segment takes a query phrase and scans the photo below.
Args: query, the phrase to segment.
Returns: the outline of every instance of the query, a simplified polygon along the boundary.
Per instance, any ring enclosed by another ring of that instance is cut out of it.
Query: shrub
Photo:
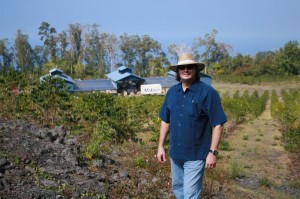
[[[146,162],[144,158],[144,157],[139,156],[137,157],[133,160],[133,165],[136,167],[141,168],[145,168],[147,163]]]
[[[241,166],[238,165],[237,162],[233,162],[231,163],[230,172],[230,178],[233,179],[237,178],[237,177],[241,176],[242,170]]]
[[[243,135],[243,139],[242,137],[243,140],[248,140],[249,136],[247,135]]]
[[[272,186],[272,183],[269,179],[265,178],[261,178],[260,180],[259,178],[259,183],[261,186],[268,187],[268,188]]]
[[[271,111],[273,117],[279,122],[280,128],[282,130],[283,138],[286,143],[285,148],[289,151],[296,152],[300,158],[300,114],[299,116],[300,108],[300,92],[297,90],[291,90],[289,91],[285,90],[281,90],[282,101],[279,102],[277,94],[274,92],[272,92]]]

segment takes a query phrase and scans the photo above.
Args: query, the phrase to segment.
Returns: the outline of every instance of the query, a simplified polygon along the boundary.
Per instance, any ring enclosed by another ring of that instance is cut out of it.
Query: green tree
[[[124,63],[124,65],[130,68],[134,68],[134,64],[136,60],[136,57],[137,53],[135,49],[136,49],[136,45],[139,38],[137,35],[130,36],[126,33],[124,33],[124,34],[120,36],[120,49],[122,52],[122,59]]]
[[[47,50],[44,49],[44,46],[41,46],[37,45],[36,47],[35,45],[34,52],[34,58],[36,66],[35,69],[37,70],[38,74],[42,74],[40,73],[42,72],[44,68],[43,67],[45,63],[47,63],[48,59],[47,61]],[[48,72],[47,70],[46,72]]]
[[[174,60],[174,63],[177,63],[178,62],[179,52],[180,51],[179,47],[175,44],[172,44],[168,46],[168,51],[170,55],[172,60]]]
[[[78,24],[71,24],[70,23],[68,33],[69,31],[70,49],[71,62],[70,66],[71,74],[73,74],[74,67],[75,65],[79,66],[75,68],[79,69],[82,60],[82,46],[81,41],[82,43],[82,37],[83,27],[82,25],[77,23]]]
[[[232,70],[234,71],[242,67],[243,67],[243,60],[244,58],[242,54],[240,53],[239,53],[234,57],[232,59]]]
[[[42,22],[41,26],[40,24],[38,35],[42,36],[40,38],[41,41],[44,41],[44,45],[48,48],[49,48],[51,59],[55,64],[57,62],[56,57],[57,59],[57,43],[56,30],[54,27],[50,27],[50,24],[46,22]]]
[[[96,76],[102,78],[105,76],[105,64],[104,60],[105,54],[105,49],[104,45],[102,41],[102,34],[101,36],[98,30],[98,25],[94,24],[94,25],[88,27],[89,31],[85,35],[85,41],[84,56],[84,60],[86,64],[86,71],[89,75],[95,73],[93,72],[94,70],[98,71]]]
[[[278,68],[276,68],[274,63],[275,59],[276,53],[271,51],[267,51],[265,52],[260,52],[256,53],[256,54],[253,61],[254,62],[254,66],[252,72],[254,76],[262,75],[266,74],[275,75],[279,75]]]
[[[224,56],[226,57],[223,57],[222,61],[221,59],[220,61],[216,67],[217,73],[222,73],[220,74],[227,73],[231,73],[232,71],[232,57],[228,56]]]
[[[57,56],[59,57],[59,61],[57,64],[61,70],[62,69],[65,73],[70,74],[71,72],[71,71],[70,67],[72,62],[70,52],[68,48],[70,45],[66,31],[62,31],[61,33],[58,33],[57,39],[57,43],[58,47]]]
[[[216,38],[217,30],[213,29],[211,33],[209,33],[205,34],[204,38],[198,37],[195,38],[193,42],[193,49],[197,49],[203,47],[204,47],[204,51],[200,55],[202,59],[206,66],[205,69],[205,73],[207,73],[207,71],[211,66],[212,64],[220,61],[223,57],[228,56],[229,52],[228,52],[231,47],[232,46],[222,43],[217,43],[215,39]],[[193,53],[198,55],[198,52]]]
[[[7,49],[8,43],[7,39],[3,39],[1,40],[0,41],[0,70],[5,69],[9,68],[7,67],[12,67],[13,56],[13,52],[8,48]]]
[[[285,44],[283,48],[280,48],[278,53],[275,59],[275,62],[281,73],[282,71],[282,74],[293,75],[299,75],[300,69],[300,52],[299,43],[296,41],[289,41],[289,42]]]
[[[249,55],[241,56],[239,53],[237,57],[232,60],[234,60],[234,64],[238,64],[240,65],[236,65],[235,69],[235,73],[237,74],[244,75],[250,75],[255,76],[259,75],[257,68],[254,64],[253,62],[253,58]]]
[[[154,57],[151,55],[149,55],[149,70],[150,68],[149,76],[151,77],[164,76],[166,71],[165,65],[166,66],[170,65],[170,64],[167,58],[165,53],[163,52],[161,52],[159,56],[155,57]]]
[[[64,31],[58,34],[58,42],[60,47],[59,48],[60,50],[59,55],[60,53],[60,58],[61,60],[65,60],[69,59],[69,54],[67,50],[67,48],[69,44],[67,36],[67,33]]]
[[[243,61],[243,63],[242,67],[249,67],[253,66],[253,58],[249,55],[245,55]]]
[[[116,69],[117,56],[117,52],[119,48],[119,42],[118,37],[114,34],[103,33],[103,42],[104,40],[105,49],[109,56],[110,62],[110,72],[111,72],[115,69]]]
[[[139,38],[136,48],[137,56],[138,58],[137,65],[136,69],[139,76],[148,76],[150,71],[148,66],[149,60],[149,55],[153,54],[152,55],[153,57],[157,57],[155,56],[158,55],[161,50],[161,46],[157,41],[153,40],[150,36],[146,35],[143,35],[142,38]]]
[[[16,53],[17,63],[17,67],[22,71],[26,73],[29,72],[33,72],[34,68],[34,53],[32,48],[28,41],[28,35],[24,34],[23,34],[21,30],[17,30],[16,38],[15,41],[14,45]]]

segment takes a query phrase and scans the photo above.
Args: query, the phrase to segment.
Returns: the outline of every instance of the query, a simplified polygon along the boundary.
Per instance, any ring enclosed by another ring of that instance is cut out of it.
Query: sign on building
[[[162,89],[161,84],[149,84],[147,85],[141,85],[141,94],[158,94],[162,93]]]

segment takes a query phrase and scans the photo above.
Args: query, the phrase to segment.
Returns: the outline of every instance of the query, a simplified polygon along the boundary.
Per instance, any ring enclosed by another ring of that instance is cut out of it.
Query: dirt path
[[[219,163],[229,171],[232,178],[234,178],[234,182],[232,186],[231,198],[258,198],[300,198],[300,193],[294,187],[296,181],[297,179],[299,184],[299,173],[300,166],[299,161],[291,160],[291,154],[285,151],[281,138],[281,133],[272,118],[270,112],[270,102],[269,102],[266,109],[263,114],[259,117],[239,126],[236,131],[227,138],[226,139],[230,145],[231,149],[230,151],[221,151],[222,157]]]

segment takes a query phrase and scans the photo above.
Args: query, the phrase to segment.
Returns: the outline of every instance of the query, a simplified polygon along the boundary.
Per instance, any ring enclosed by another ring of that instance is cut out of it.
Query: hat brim
[[[200,72],[205,66],[205,64],[201,63],[193,63],[189,64],[185,64],[173,65],[169,66],[170,69],[175,72],[177,71],[177,67],[181,65],[195,65],[198,72],[199,71]]]

